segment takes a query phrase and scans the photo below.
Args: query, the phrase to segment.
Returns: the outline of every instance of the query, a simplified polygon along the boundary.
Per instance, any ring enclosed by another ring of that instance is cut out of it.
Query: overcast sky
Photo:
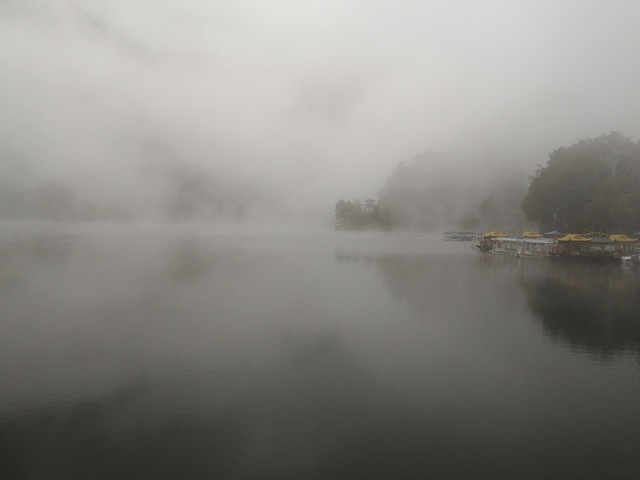
[[[615,129],[637,141],[640,132],[640,4],[637,0],[427,1],[333,0],[0,0],[0,148],[34,161],[42,175],[93,178],[104,195],[136,188],[135,166],[149,159],[144,145],[159,145],[175,157],[217,173],[259,181],[295,200],[334,201],[338,198],[373,196],[397,163],[425,151],[446,152],[461,161],[493,156],[529,165],[544,164],[550,150]]]

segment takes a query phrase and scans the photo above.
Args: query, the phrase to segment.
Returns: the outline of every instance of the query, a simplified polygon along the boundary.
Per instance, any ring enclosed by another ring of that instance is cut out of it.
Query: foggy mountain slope
[[[497,159],[466,160],[464,169],[459,168],[460,161],[446,155],[430,152],[416,156],[410,161],[402,162],[392,171],[381,190],[379,203],[382,223],[387,228],[404,230],[435,231],[452,228],[479,229],[504,229],[522,227],[525,222],[520,206],[527,189],[527,174],[518,164],[507,165],[505,160]]]
[[[14,29],[14,39],[38,32],[23,43],[24,50],[11,52],[20,68],[5,80],[6,103],[13,112],[12,121],[0,136],[3,148],[0,154],[0,167],[3,171],[3,199],[0,215],[6,218],[18,218],[75,221],[114,219],[207,220],[244,218],[255,207],[262,216],[277,204],[275,193],[267,193],[268,183],[257,184],[250,177],[234,172],[219,159],[235,156],[231,149],[208,139],[209,146],[195,145],[183,134],[181,126],[168,124],[165,112],[159,112],[154,91],[128,82],[139,82],[144,75],[151,82],[167,68],[156,61],[163,56],[118,33],[72,2],[64,3],[68,8],[54,7],[28,2],[7,14],[7,6],[2,21]],[[35,76],[37,54],[51,55],[46,75]],[[164,55],[172,62],[179,60],[181,55]],[[189,113],[178,109],[172,116],[183,115]],[[76,42],[87,42],[88,46],[76,46]]]
[[[214,221],[271,220],[281,209],[277,197],[259,186],[223,177],[219,179],[201,167],[182,160],[165,158],[157,153],[146,160],[141,160],[129,174],[126,185],[118,189],[111,187],[111,195],[101,191],[90,192],[91,185],[97,181],[96,177],[75,178],[71,180],[53,177],[43,177],[34,170],[33,162],[6,152],[0,152],[0,219],[50,220],[57,221],[90,221],[103,220],[130,221],[134,220],[185,221]]]
[[[613,129],[637,137],[640,120],[640,105],[634,91],[640,79],[640,63],[634,54],[639,44],[636,2],[618,1],[611,8],[568,0],[507,5],[491,1],[481,6],[474,2],[405,2],[401,5],[353,0],[332,3],[285,0],[226,2],[126,0],[69,0],[65,1],[27,0],[0,2],[0,106],[0,149],[28,163],[33,179],[12,173],[10,197],[34,197],[39,184],[63,205],[52,218],[152,218],[156,219],[281,218],[331,223],[332,207],[337,198],[372,198],[398,162],[425,151],[450,152],[452,169],[464,175],[489,152],[498,160],[488,168],[501,173],[505,165],[529,171],[556,146]],[[438,215],[483,201],[493,186],[479,185],[480,195],[450,195]],[[35,216],[39,209],[22,199],[0,209],[10,216]],[[147,146],[152,143],[173,154],[170,160]]]

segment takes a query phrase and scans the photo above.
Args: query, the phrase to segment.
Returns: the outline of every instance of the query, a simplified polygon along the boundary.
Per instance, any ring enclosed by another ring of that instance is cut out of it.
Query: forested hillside
[[[520,162],[465,162],[430,153],[419,155],[409,161],[401,162],[390,174],[381,189],[378,204],[367,212],[359,201],[338,203],[335,220],[340,216],[337,211],[351,212],[354,222],[342,222],[339,228],[378,228],[390,230],[435,231],[445,228],[459,228],[479,231],[513,229],[557,230],[569,233],[597,231],[601,232],[634,234],[640,230],[640,142],[634,142],[616,131],[590,139],[583,139],[568,147],[558,148],[551,153],[545,166],[541,166],[530,176],[518,166]]]
[[[536,222],[544,229],[556,228],[564,232],[577,233],[591,231],[623,233],[634,233],[640,230],[640,144],[632,141],[616,131],[593,139],[584,139],[568,147],[559,148],[552,152],[546,165],[539,168],[532,177],[531,184],[523,203],[523,210],[529,219]]]
[[[381,188],[375,216],[366,217],[366,226],[390,230],[421,231],[425,232],[456,228],[480,230],[487,229],[505,229],[522,227],[526,222],[520,206],[527,189],[527,175],[523,168],[514,163],[506,166],[504,162],[480,162],[462,167],[459,159],[429,153],[425,153],[400,163],[390,174]],[[345,202],[341,201],[337,204],[344,210]],[[354,200],[355,205],[361,204]]]

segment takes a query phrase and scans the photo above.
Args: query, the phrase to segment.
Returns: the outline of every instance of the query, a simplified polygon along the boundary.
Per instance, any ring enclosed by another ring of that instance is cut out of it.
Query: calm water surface
[[[451,479],[631,479],[640,474],[640,270],[624,266],[570,264],[484,255],[464,243],[442,241],[439,235],[362,234],[136,227],[6,225],[0,228],[0,478],[13,479]]]

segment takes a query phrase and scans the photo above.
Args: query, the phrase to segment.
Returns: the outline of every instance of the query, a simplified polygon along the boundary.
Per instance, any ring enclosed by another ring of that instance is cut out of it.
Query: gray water
[[[4,225],[0,232],[0,479],[458,479],[630,479],[640,473],[640,272],[620,265],[587,265],[486,255],[471,249],[468,243],[443,242],[438,235],[417,235],[162,227]]]

